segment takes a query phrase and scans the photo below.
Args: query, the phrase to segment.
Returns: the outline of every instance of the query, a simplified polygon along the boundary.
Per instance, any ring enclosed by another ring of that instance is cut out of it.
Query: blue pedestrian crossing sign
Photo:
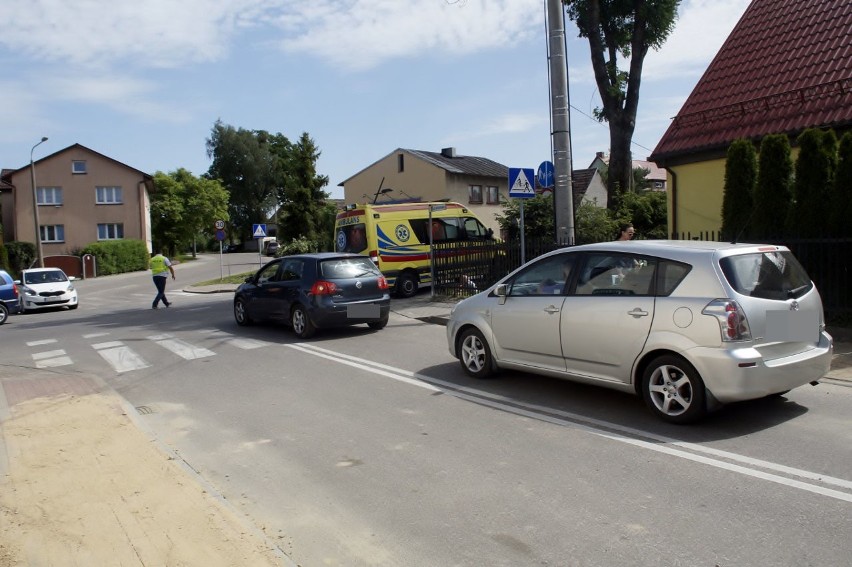
[[[535,197],[535,174],[533,168],[509,168],[509,196],[513,198],[531,198]]]
[[[253,224],[252,227],[253,238],[258,238],[267,237],[266,230],[266,224]]]

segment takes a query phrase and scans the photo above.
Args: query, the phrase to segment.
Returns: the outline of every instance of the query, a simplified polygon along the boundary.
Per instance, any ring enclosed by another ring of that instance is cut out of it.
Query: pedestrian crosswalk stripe
[[[95,333],[83,335],[83,338],[87,339],[100,337],[103,336],[109,335],[109,333],[107,332],[103,332],[99,333]]]
[[[122,343],[118,341],[111,341],[113,342],[94,344],[92,345],[101,357],[111,365],[115,371],[120,373],[135,370],[146,368],[150,366],[144,359]]]
[[[215,355],[216,353],[206,348],[194,346],[180,339],[173,338],[169,335],[156,335],[147,337],[168,350],[187,360],[191,360]]]
[[[59,349],[58,350],[39,352],[41,353],[33,353],[32,357],[37,368],[50,368],[74,364],[73,362],[67,355],[66,351]]]
[[[48,351],[37,353],[33,353],[32,356],[34,360],[42,360],[47,358],[51,358],[67,354],[64,350],[59,349],[59,350]]]
[[[263,347],[272,344],[267,342],[253,339],[235,338],[226,341],[231,345],[244,350],[249,350]]]
[[[38,346],[48,344],[56,343],[58,341],[55,339],[44,339],[46,340],[42,340],[27,342],[26,345],[29,346]]]

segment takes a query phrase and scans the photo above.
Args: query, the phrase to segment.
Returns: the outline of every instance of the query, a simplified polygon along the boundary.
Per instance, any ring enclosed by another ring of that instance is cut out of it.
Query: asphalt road
[[[172,309],[150,310],[155,288],[146,274],[129,274],[80,282],[79,310],[22,315],[0,329],[0,358],[6,366],[47,366],[60,375],[96,374],[136,408],[144,424],[300,565],[512,566],[523,565],[690,566],[847,565],[852,549],[852,435],[848,426],[852,389],[842,382],[799,388],[784,398],[731,405],[696,426],[678,427],[656,421],[636,397],[551,379],[507,372],[489,381],[470,381],[447,352],[444,327],[393,314],[389,326],[378,333],[363,327],[326,332],[309,341],[299,341],[286,329],[273,326],[236,327],[229,294],[193,295],[170,290],[220,275],[219,257],[177,266],[177,282],[168,281]],[[234,274],[257,266],[256,253],[224,256]]]

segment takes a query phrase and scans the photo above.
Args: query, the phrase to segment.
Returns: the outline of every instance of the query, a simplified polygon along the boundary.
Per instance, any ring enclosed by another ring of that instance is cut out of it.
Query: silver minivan
[[[654,414],[674,424],[692,422],[720,404],[782,394],[798,386],[818,380],[829,370],[834,343],[825,329],[823,309],[819,292],[791,251],[784,246],[688,241],[628,241],[591,244],[560,249],[532,260],[481,293],[460,302],[451,313],[447,328],[448,348],[468,375],[482,379],[503,368],[559,377],[640,394]]]

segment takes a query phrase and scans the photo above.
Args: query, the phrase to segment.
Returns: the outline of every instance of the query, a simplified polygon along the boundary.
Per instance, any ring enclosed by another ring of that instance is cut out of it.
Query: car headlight
[[[22,285],[20,288],[23,293],[27,295],[33,296],[37,296],[37,292],[31,288]]]
[[[73,284],[69,284],[67,291],[72,292],[70,291],[74,291],[75,288],[74,288]]]

